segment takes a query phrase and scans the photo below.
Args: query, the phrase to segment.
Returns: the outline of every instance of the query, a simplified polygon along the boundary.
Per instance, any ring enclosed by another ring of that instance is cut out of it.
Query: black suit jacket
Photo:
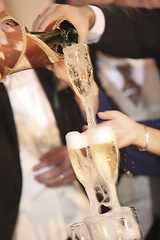
[[[138,9],[130,7],[114,6],[104,5],[100,7],[104,14],[106,23],[106,27],[104,32],[101,38],[97,43],[90,46],[91,50],[92,57],[97,49],[105,53],[115,56],[133,58],[150,58],[150,57],[155,59],[160,70],[160,9],[156,9],[150,10],[144,8]],[[160,157],[154,154],[147,152],[140,152],[136,146],[130,146],[121,150],[121,167],[135,175],[160,176]],[[149,120],[141,122],[141,123],[154,128],[160,129],[160,119],[154,120],[147,119]],[[112,109],[118,109],[116,105],[113,102]],[[96,66],[94,63],[95,75],[96,73]],[[98,79],[96,78],[98,83],[99,83]]]
[[[103,12],[105,17],[106,25],[105,30],[99,42],[94,45],[95,49],[100,50],[111,55],[116,56],[134,58],[153,58],[157,59],[159,65],[160,55],[160,29],[159,31],[160,25],[160,9],[156,9],[150,10],[143,8],[137,8],[117,6],[109,6],[105,5],[100,7]]]
[[[11,240],[12,233],[16,222],[17,215],[21,192],[22,182],[22,176],[20,164],[19,150],[18,143],[17,134],[13,117],[12,111],[7,92],[3,84],[1,82],[0,87],[0,240]],[[58,97],[59,97],[60,108],[57,109],[54,104],[53,97],[53,92],[54,86],[52,77],[52,73],[43,68],[37,70],[37,73],[40,78],[40,81],[46,93],[56,118],[58,126],[60,130],[61,138],[63,143],[65,143],[65,135],[68,131],[75,130],[81,131],[81,127],[83,123],[81,118],[76,104],[74,100],[74,96],[73,92],[69,89],[60,92]]]

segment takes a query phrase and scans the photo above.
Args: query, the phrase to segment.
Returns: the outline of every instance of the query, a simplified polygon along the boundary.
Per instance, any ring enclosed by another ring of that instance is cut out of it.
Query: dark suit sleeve
[[[160,55],[160,9],[156,9],[150,10],[143,8],[137,8],[117,6],[99,6],[103,12],[105,17],[106,23],[105,31],[100,40],[97,44],[93,44],[96,50],[100,50],[104,52],[115,56],[135,58],[144,58],[153,57],[155,58]]]
[[[98,101],[99,99],[99,105],[97,113],[98,112],[103,112],[109,110],[111,110],[111,106],[110,103],[106,97],[103,91],[99,88],[99,96]],[[96,117],[97,123],[103,122],[105,120],[100,119],[97,115]]]

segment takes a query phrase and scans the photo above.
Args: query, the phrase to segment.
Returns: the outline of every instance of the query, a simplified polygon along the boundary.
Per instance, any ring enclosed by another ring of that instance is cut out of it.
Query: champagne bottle
[[[72,23],[67,20],[63,20],[59,26],[53,30],[49,32],[29,32],[40,39],[44,42],[53,50],[58,53],[63,54],[63,52],[62,50],[65,46],[69,46],[75,43],[75,44],[78,43],[78,33],[76,29]]]

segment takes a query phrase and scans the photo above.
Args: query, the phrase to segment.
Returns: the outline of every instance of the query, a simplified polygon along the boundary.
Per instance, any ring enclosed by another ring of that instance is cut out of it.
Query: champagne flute
[[[100,240],[98,239],[105,240],[141,240],[142,236],[140,226],[138,221],[137,214],[135,208],[125,207],[121,207],[121,210],[117,212],[113,210],[101,216],[89,217],[85,219],[84,220],[84,221],[88,228],[91,238],[91,240]]]
[[[95,120],[94,114],[89,102],[91,94],[92,86],[94,79],[93,73],[93,69],[91,61],[89,54],[88,46],[85,44],[73,44],[72,46],[68,46],[63,49],[64,57],[65,62],[68,75],[74,90],[79,97],[83,103],[86,111],[87,119],[87,120],[89,127],[92,127],[96,125]]]
[[[78,223],[76,223],[71,225],[70,228],[70,229],[72,240],[91,240],[86,224],[82,222]]]
[[[119,209],[120,207],[116,189],[116,182],[118,177],[119,163],[119,152],[116,143],[115,135],[111,127],[105,126],[97,126],[89,129],[83,133],[80,133],[75,131],[67,133],[66,138],[67,147],[71,163],[78,179],[83,185],[87,193],[90,203],[91,211],[92,215],[96,214],[101,213],[102,206],[112,209],[113,208]]]

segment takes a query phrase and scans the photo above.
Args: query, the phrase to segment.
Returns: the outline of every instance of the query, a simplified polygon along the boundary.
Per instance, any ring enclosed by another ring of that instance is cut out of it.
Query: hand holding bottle
[[[57,62],[61,54],[57,54],[59,53],[58,48],[56,52],[57,42],[54,44],[55,37],[56,37],[56,41],[59,35],[54,33],[59,33],[64,32],[65,34],[65,29],[61,31],[61,26],[65,27],[66,22],[67,22],[70,28],[68,21],[60,20],[56,22],[55,31],[51,31],[54,35],[52,40],[50,35],[49,42],[45,43],[48,41],[48,34],[51,35],[51,33],[43,33],[43,38],[46,38],[44,42],[40,33],[38,33],[38,37],[30,33],[24,25],[18,22],[11,16],[7,12],[3,11],[0,14],[1,37],[0,44],[0,60],[1,58],[0,65],[0,81],[4,81],[6,76],[9,74],[27,69],[40,67]],[[71,30],[66,33],[65,43],[72,42],[70,41],[78,42],[78,34],[76,34],[76,31],[71,31]],[[52,42],[55,47],[55,49],[50,46]]]
[[[89,29],[93,26],[95,20],[95,16],[93,11],[89,7],[85,6],[83,6],[77,7],[68,5],[60,4],[52,4],[39,15],[35,20],[33,24],[33,31],[46,31],[51,30],[52,26],[53,26],[57,19],[64,18],[68,19],[76,28],[78,30],[80,37],[80,42],[84,44],[87,40],[88,33]]]

